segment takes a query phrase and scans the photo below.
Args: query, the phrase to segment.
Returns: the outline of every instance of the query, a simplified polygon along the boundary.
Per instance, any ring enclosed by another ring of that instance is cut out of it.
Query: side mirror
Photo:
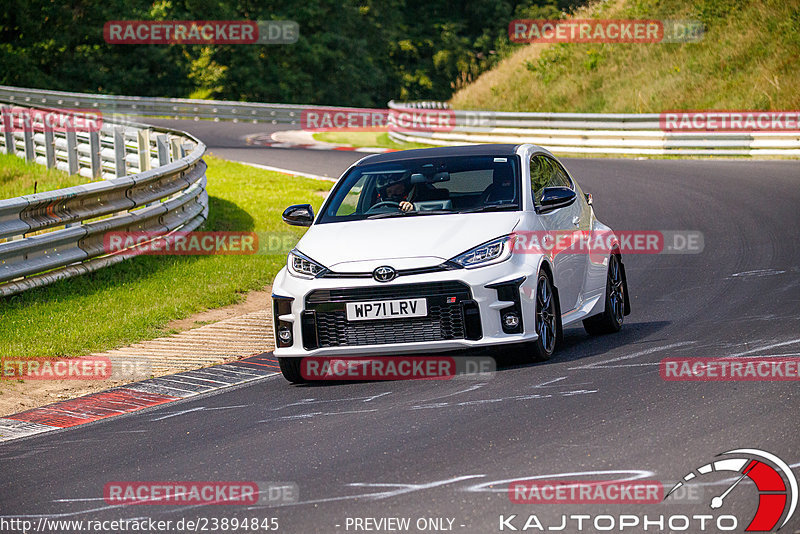
[[[302,205],[293,205],[286,208],[282,215],[283,221],[292,226],[302,226],[306,227],[312,225],[314,218],[313,207],[309,204],[304,204]]]
[[[593,205],[593,201],[592,194],[590,193],[585,193],[585,195],[586,201],[589,206],[591,206]]]
[[[538,211],[540,213],[544,213],[548,212],[571,205],[577,199],[577,194],[572,189],[565,187],[558,186],[556,187],[548,187],[544,188]]]

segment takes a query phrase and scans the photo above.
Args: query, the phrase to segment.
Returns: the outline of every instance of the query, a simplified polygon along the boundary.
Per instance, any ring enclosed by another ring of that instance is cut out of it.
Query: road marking
[[[732,274],[727,278],[750,277],[759,277],[779,275],[787,272],[785,270],[767,269],[758,269],[760,270],[745,271]]]
[[[363,410],[350,410],[335,412],[313,412],[301,414],[281,416],[271,419],[260,420],[256,423],[266,423],[280,420],[303,419],[310,419],[319,416],[332,416],[365,413],[370,413],[380,411],[377,409],[365,409]]]
[[[754,353],[764,350],[768,350],[773,348],[800,343],[800,339],[795,339],[793,340],[775,343],[761,347],[759,347],[736,353],[726,356],[728,358],[732,358]]]
[[[337,182],[339,178],[334,178],[313,174],[288,169],[269,166],[253,163],[242,161],[236,161],[239,163],[260,169],[272,171],[295,176],[301,176],[318,180]]]
[[[379,500],[417,491],[429,489],[470,479],[485,477],[487,475],[467,475],[425,484],[370,483],[351,483],[346,485],[352,487],[376,488],[391,487],[399,488],[393,491],[386,491],[352,495],[324,498],[273,505],[267,505],[253,506],[246,508],[249,510],[268,508],[275,506],[292,506],[310,504],[319,504],[323,503],[357,499]]]
[[[430,409],[448,407],[471,406],[476,405],[496,403],[508,401],[519,401],[551,398],[554,396],[549,394],[544,395],[536,394],[528,394],[526,395],[519,395],[489,399],[479,399],[457,402],[458,403],[442,402],[427,404],[420,404],[411,406],[411,410]]]
[[[509,484],[513,482],[519,481],[579,477],[587,477],[617,475],[632,475],[615,480],[618,482],[630,481],[648,478],[655,475],[652,471],[642,470],[605,470],[601,471],[594,471],[572,472],[554,474],[536,475],[524,477],[519,477],[485,482],[471,486],[462,491],[479,493],[483,492],[490,493],[507,493]],[[502,486],[495,490],[494,486]]]
[[[391,394],[391,392],[386,392],[378,394],[377,394],[364,400],[363,402],[370,402],[375,399],[379,398],[383,396]]]
[[[658,347],[654,347],[623,356],[616,357],[611,359],[580,366],[568,368],[570,370],[600,369],[605,364],[632,359],[658,352],[674,348],[695,344],[695,341],[688,341],[686,342],[680,342]]]
[[[379,394],[363,397],[354,397],[330,399],[320,399],[310,398],[287,404],[275,408],[271,408],[272,411],[276,411],[295,406],[306,406],[314,404],[333,403],[353,401],[369,402],[382,396],[390,394],[392,392],[387,392]]]
[[[549,385],[566,379],[568,377],[560,377],[531,387],[535,388],[539,388],[544,387]]]
[[[465,389],[435,397],[428,399],[422,402],[428,402],[461,394],[476,390],[485,386],[487,383],[480,383],[469,387]]]
[[[202,406],[181,411],[150,419],[150,421],[158,421],[177,416],[192,412],[204,410],[210,411],[230,409],[248,407],[253,405],[247,404],[249,405],[240,405],[217,407],[206,407]]]

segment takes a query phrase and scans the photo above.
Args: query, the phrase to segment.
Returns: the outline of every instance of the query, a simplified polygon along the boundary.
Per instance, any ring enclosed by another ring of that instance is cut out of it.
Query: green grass
[[[41,165],[28,162],[24,159],[15,155],[5,154],[0,154],[0,199],[4,199],[83,184],[90,181],[79,175],[72,175],[56,169],[49,169]]]
[[[261,288],[270,283],[285,261],[285,254],[261,254],[249,256],[154,256],[138,257],[84,276],[77,277],[0,300],[0,354],[6,357],[74,356],[105,350],[164,335],[169,321],[188,317],[197,312],[239,302],[247,291]],[[283,208],[292,203],[309,203],[319,208],[323,198],[320,192],[330,189],[330,183],[271,172],[209,156],[206,160],[210,206],[209,220],[200,230],[229,231],[253,231],[262,235],[277,232],[281,237],[292,231],[299,238],[304,230],[285,225],[281,219]]]
[[[316,140],[326,142],[357,147],[372,147],[385,148],[397,150],[402,150],[422,148],[430,148],[432,145],[416,143],[398,143],[392,140],[386,132],[374,132],[376,131],[365,132],[333,131],[335,132],[328,132],[316,133],[312,135]]]
[[[800,71],[797,67],[800,54],[800,8],[796,1],[770,0],[743,2],[736,0],[613,0],[594,4],[577,14],[576,18],[661,19],[694,19],[704,23],[707,31],[702,42],[669,44],[537,44],[523,46],[499,65],[453,96],[451,103],[455,108],[512,111],[583,112],[620,112],[643,113],[685,109],[756,110],[796,110],[800,104]]]

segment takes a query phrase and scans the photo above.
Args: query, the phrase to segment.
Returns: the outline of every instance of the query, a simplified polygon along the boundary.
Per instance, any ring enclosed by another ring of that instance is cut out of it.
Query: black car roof
[[[515,155],[519,144],[482,144],[480,145],[474,145],[417,149],[390,152],[368,156],[359,162],[358,166],[370,164],[410,160],[415,159],[462,156],[508,156]]]

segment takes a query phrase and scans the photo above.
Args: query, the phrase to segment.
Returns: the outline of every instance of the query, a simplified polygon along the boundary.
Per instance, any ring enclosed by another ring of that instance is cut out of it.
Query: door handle
[[[578,216],[574,216],[572,220],[572,224],[577,227],[580,226],[580,217]]]

